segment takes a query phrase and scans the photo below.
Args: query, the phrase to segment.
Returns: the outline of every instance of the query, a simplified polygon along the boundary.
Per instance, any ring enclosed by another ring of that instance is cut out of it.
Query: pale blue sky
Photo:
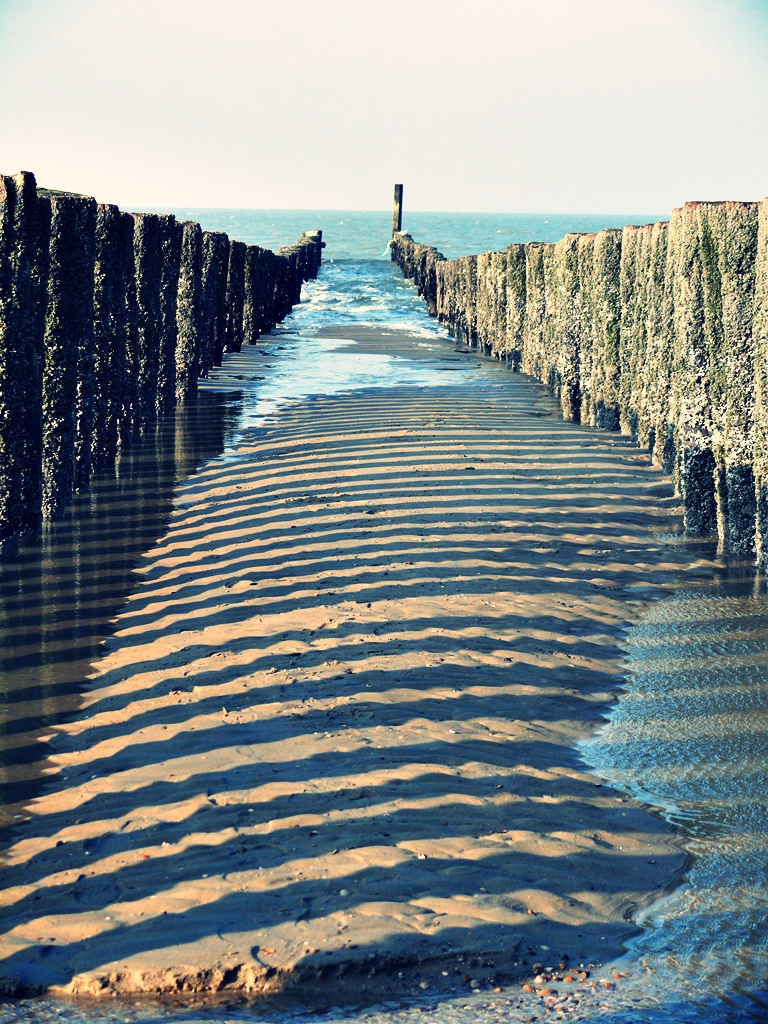
[[[379,209],[390,205],[393,182],[403,180],[410,209],[536,212],[663,213],[689,199],[758,199],[768,194],[768,0],[0,0],[0,170],[30,169],[47,186],[82,191],[127,207],[158,206]]]

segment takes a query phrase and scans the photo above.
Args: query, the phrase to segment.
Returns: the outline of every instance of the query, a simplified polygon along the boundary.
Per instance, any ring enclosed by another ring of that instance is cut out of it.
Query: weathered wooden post
[[[202,230],[197,222],[185,221],[183,225],[181,260],[178,289],[177,308],[176,385],[176,401],[182,401],[196,391],[200,364],[201,331],[203,314],[202,278],[203,272]]]
[[[140,431],[145,432],[156,420],[157,414],[161,340],[160,333],[162,325],[161,306],[162,275],[164,258],[162,242],[163,223],[157,214],[134,214],[134,248],[139,348],[138,385],[139,392],[138,409]]]
[[[135,275],[134,248],[134,218],[129,214],[123,213],[114,205],[102,204],[97,207],[95,257],[94,296],[94,406],[92,452],[92,468],[99,469],[114,462],[117,453],[125,390],[127,311],[126,295],[128,278]]]
[[[402,227],[402,213],[403,187],[402,183],[394,185],[394,203],[392,229],[392,234],[394,238],[395,233],[400,232]]]
[[[50,242],[50,263],[44,345],[43,394],[43,489],[42,506],[44,518],[57,517],[69,502],[75,489],[87,490],[90,480],[94,392],[94,297],[95,241],[97,207],[95,199],[67,194],[51,195],[52,216]]]
[[[39,523],[42,486],[41,461],[42,433],[42,370],[44,325],[49,252],[50,202],[38,196],[34,176],[27,171],[13,176],[0,176],[0,558],[15,556],[20,538],[35,533]]]

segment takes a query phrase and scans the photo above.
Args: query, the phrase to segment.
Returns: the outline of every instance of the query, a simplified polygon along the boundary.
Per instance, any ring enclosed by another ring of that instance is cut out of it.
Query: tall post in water
[[[402,212],[403,184],[395,184],[394,189],[394,203],[392,229],[392,235],[400,231],[402,226]]]

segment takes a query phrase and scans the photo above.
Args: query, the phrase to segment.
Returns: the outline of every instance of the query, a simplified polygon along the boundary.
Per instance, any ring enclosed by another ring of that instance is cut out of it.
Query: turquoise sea
[[[327,245],[324,255],[325,260],[362,260],[379,258],[391,235],[392,213],[379,211],[251,210],[168,208],[162,211],[174,213],[178,218],[198,221],[204,229],[225,231],[233,238],[272,249],[292,243],[305,229],[322,228]],[[595,232],[604,228],[620,228],[627,224],[642,224],[668,219],[668,215],[629,214],[615,215],[513,214],[408,212],[406,207],[402,227],[418,241],[435,246],[448,258],[503,249],[509,244],[533,241],[555,242],[568,232]]]

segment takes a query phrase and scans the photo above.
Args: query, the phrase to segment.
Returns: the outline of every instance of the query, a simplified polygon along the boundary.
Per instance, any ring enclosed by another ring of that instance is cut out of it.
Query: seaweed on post
[[[757,203],[726,202],[699,206],[704,302],[704,331],[707,350],[707,388],[712,419],[712,447],[715,460],[715,489],[718,535],[733,551],[748,554],[754,552],[756,503],[753,466],[754,372],[753,328],[758,215]]]
[[[593,398],[593,407],[590,411],[590,420],[595,426],[612,431],[620,430],[620,324],[621,318],[620,287],[622,231],[605,229],[593,236],[593,264],[589,297],[592,342],[594,347],[592,388]]]
[[[540,379],[544,379],[545,335],[546,327],[546,292],[544,274],[544,243],[525,243],[526,275],[526,306],[523,341],[522,371]]]
[[[162,320],[161,315],[161,304],[163,249],[162,241],[163,227],[159,215],[139,213],[134,215],[134,247],[137,313],[138,319],[138,428],[142,433],[156,422],[157,414]]]
[[[263,287],[260,258],[261,250],[259,246],[249,245],[246,247],[245,264],[244,289],[243,334],[243,343],[249,345],[255,344],[261,335],[262,321]]]
[[[521,370],[523,357],[526,307],[526,265],[525,246],[521,244],[509,244],[506,251],[506,290],[505,307],[506,313],[505,346],[504,350],[508,366],[515,372]]]
[[[754,447],[753,468],[755,479],[756,501],[756,547],[758,563],[765,570],[768,566],[768,198],[758,205],[758,230],[755,269],[755,290],[753,336],[754,341],[755,405],[754,416]]]
[[[221,365],[221,355],[226,319],[226,282],[229,247],[229,237],[223,232],[203,231],[202,240],[202,266],[203,316],[203,335],[201,347],[200,377],[205,378],[214,365]]]
[[[176,400],[176,363],[178,286],[180,269],[183,226],[171,215],[160,215],[162,238],[162,264],[160,294],[160,325],[157,392],[157,415],[162,416],[174,407]]]
[[[224,352],[239,352],[242,346],[243,338],[243,329],[246,245],[242,242],[232,240],[229,250],[228,271],[226,293],[226,324],[224,344]]]
[[[50,201],[38,196],[34,176],[27,171],[13,176],[0,176],[0,558],[14,557],[22,537],[36,533],[40,522],[42,495],[41,455],[42,451],[42,370],[44,322],[49,253]]]
[[[42,508],[44,517],[53,518],[61,513],[70,500],[76,487],[87,488],[90,478],[93,419],[93,311],[96,205],[94,199],[55,194],[51,199],[52,210],[42,395],[43,427],[43,487]]]
[[[127,311],[126,296],[128,278],[134,274],[134,257],[133,242],[134,220],[132,216],[121,212],[116,206],[100,204],[97,211],[96,228],[94,288],[94,420],[92,444],[92,457],[94,471],[114,462],[117,454],[125,388]]]
[[[684,518],[686,529],[693,534],[706,535],[715,532],[717,525],[717,512],[715,496],[715,461],[712,445],[713,425],[708,390],[709,366],[709,351],[705,331],[704,279],[699,211],[699,203],[686,203],[679,218],[677,246],[672,267],[674,294],[674,352],[672,374],[671,407],[675,430],[677,453],[674,480],[684,504]]]
[[[197,222],[183,222],[183,230],[177,304],[176,386],[177,401],[182,401],[196,391],[199,372],[203,313],[202,298],[202,230]]]
[[[580,331],[579,364],[580,392],[581,396],[580,422],[596,426],[595,408],[595,392],[599,390],[600,366],[596,361],[595,340],[594,280],[595,276],[595,234],[585,234],[579,238],[577,254],[578,264],[581,326]]]

